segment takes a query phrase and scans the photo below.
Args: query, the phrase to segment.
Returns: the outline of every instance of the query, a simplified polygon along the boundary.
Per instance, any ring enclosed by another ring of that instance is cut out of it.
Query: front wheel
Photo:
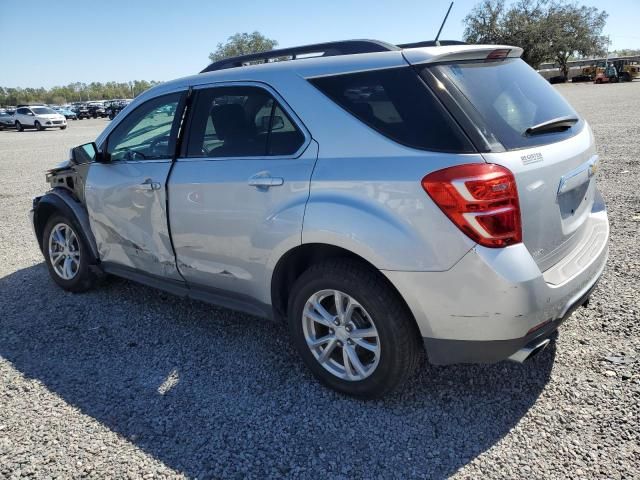
[[[21,132],[25,129],[24,128],[20,122],[18,121],[15,122],[15,127],[17,131]]]
[[[59,286],[66,290],[74,292],[82,292],[94,287],[97,278],[90,268],[91,259],[88,248],[81,234],[76,222],[60,214],[54,214],[47,223],[44,229],[42,240],[42,248],[50,275]]]
[[[66,124],[65,126],[61,126],[60,129],[61,130],[65,130],[67,128]]]
[[[35,121],[34,126],[37,129],[35,130],[42,131],[43,129],[43,128],[39,121]]]
[[[310,267],[294,284],[289,302],[288,319],[292,339],[304,362],[322,383],[343,393],[362,398],[377,398],[393,390],[409,378],[414,371],[420,359],[421,349],[418,332],[413,318],[405,305],[380,273],[351,260],[335,260]]]

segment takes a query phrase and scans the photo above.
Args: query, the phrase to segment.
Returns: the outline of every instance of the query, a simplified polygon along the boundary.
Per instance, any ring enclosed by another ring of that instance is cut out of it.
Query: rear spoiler
[[[407,49],[402,51],[405,58],[411,65],[433,63],[466,61],[479,60],[494,61],[506,58],[519,58],[523,52],[522,48],[513,46],[497,45],[452,45],[444,47],[431,47]]]

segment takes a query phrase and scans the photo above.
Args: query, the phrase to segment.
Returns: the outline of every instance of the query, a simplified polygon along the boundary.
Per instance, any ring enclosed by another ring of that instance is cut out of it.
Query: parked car
[[[110,120],[113,120],[119,112],[123,110],[130,102],[126,100],[115,100],[108,103],[105,108],[107,115]]]
[[[78,120],[81,120],[87,118],[91,118],[91,114],[90,110],[86,104],[76,104],[73,110],[76,115]]]
[[[72,159],[47,174],[52,190],[33,201],[33,227],[51,277],[62,288],[76,293],[94,287],[97,274],[113,274],[178,294],[286,322],[294,344],[306,365],[321,382],[339,391],[364,398],[382,396],[406,380],[418,366],[423,348],[432,364],[490,363],[508,359],[521,362],[543,350],[559,325],[588,300],[607,260],[609,228],[606,209],[596,185],[598,159],[590,126],[561,95],[523,61],[518,46],[464,45],[403,48],[376,41],[349,41],[273,51],[224,60],[211,65],[198,75],[164,83],[143,93],[99,135],[96,141],[72,149]],[[293,61],[269,61],[314,52],[332,51],[332,55]]]
[[[107,112],[106,112],[103,104],[99,102],[92,102],[94,103],[89,103],[87,106],[89,110],[89,113],[92,118],[103,118],[107,116]]]
[[[22,131],[26,128],[34,128],[37,130],[44,130],[48,128],[59,128],[63,130],[67,128],[66,120],[64,116],[45,106],[35,106],[19,106],[13,116],[14,123],[15,127],[18,131]]]
[[[68,120],[69,119],[76,120],[78,119],[77,114],[73,111],[66,108],[60,107],[59,107],[54,110],[56,111],[62,115]]]
[[[12,114],[6,111],[1,113],[0,114],[0,130],[2,130],[10,128],[15,128],[14,118]]]

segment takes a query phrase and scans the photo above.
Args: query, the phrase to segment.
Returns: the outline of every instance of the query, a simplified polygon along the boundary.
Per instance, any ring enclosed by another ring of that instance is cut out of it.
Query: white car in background
[[[66,118],[49,107],[43,106],[23,106],[16,109],[14,116],[14,125],[18,131],[22,131],[26,128],[34,128],[38,130],[43,130],[47,128],[59,128],[63,131],[67,126]]]

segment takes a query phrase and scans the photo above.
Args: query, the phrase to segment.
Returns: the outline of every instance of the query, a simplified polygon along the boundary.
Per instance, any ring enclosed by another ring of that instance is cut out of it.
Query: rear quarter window
[[[396,68],[308,79],[312,84],[345,110],[370,127],[387,137],[401,144],[418,149],[464,153],[473,152],[474,148],[468,139],[431,91],[411,67]]]

